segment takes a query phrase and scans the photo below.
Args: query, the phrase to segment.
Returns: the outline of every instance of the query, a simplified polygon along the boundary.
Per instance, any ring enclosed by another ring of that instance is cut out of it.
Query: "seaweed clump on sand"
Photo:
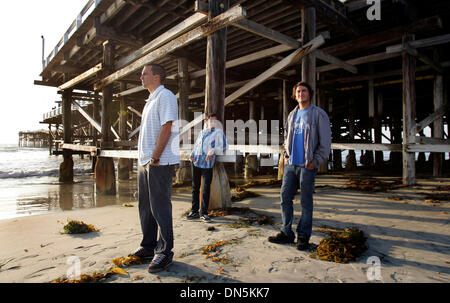
[[[243,215],[244,217],[238,219],[242,222],[235,222],[234,224],[230,224],[230,227],[239,228],[246,228],[250,225],[254,224],[265,225],[274,225],[274,217],[266,215],[260,214],[254,211],[247,207],[229,207],[231,208],[216,210],[211,210],[208,215],[212,218],[225,216],[235,214],[237,213]]]
[[[62,233],[65,234],[79,234],[100,231],[96,228],[91,224],[87,224],[81,221],[75,220],[66,220],[68,221],[64,224]]]
[[[348,184],[342,188],[349,189],[358,190],[368,192],[376,192],[385,191],[404,186],[400,183],[403,181],[398,180],[391,182],[384,181],[378,180],[374,178],[366,178],[362,179],[358,178],[350,178],[347,183]]]
[[[245,189],[246,188],[254,186],[277,186],[275,187],[281,186],[282,182],[282,180],[267,180],[263,181],[256,180],[254,181],[250,181],[244,184],[236,186],[237,188],[238,186]],[[233,185],[231,181],[230,183],[231,187]]]
[[[241,201],[247,198],[256,197],[260,196],[261,195],[257,193],[252,191],[248,191],[243,188],[239,186],[236,187],[236,188],[232,190],[231,197],[231,201],[234,202]]]
[[[360,230],[354,227],[343,230],[325,230],[328,234],[325,238],[321,240],[316,250],[311,255],[312,258],[317,258],[317,259],[330,261],[338,263],[347,263],[354,260],[362,254],[368,248],[365,244],[366,238],[363,231]],[[320,230],[324,232],[324,229]]]
[[[134,256],[129,256],[127,257],[120,257],[112,260],[112,263],[117,267],[110,268],[107,272],[101,273],[94,272],[93,274],[82,274],[78,277],[72,279],[70,278],[62,278],[51,281],[51,283],[98,283],[106,281],[107,279],[116,274],[128,276],[130,274],[126,270],[121,267],[125,266],[138,265],[144,263],[142,259],[138,257]],[[135,279],[141,278],[141,276],[136,276]]]

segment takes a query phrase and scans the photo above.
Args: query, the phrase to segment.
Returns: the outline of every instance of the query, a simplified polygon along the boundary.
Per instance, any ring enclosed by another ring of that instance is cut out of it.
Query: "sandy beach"
[[[310,258],[310,252],[299,252],[294,245],[276,245],[267,241],[267,237],[278,232],[281,222],[279,203],[279,186],[255,186],[246,190],[257,192],[261,196],[233,203],[233,207],[248,207],[254,212],[274,217],[274,225],[244,224],[235,224],[242,215],[236,214],[213,218],[211,223],[185,220],[184,215],[190,208],[190,192],[188,187],[173,190],[173,221],[175,242],[173,263],[168,269],[157,274],[147,273],[147,264],[124,267],[128,274],[111,276],[105,282],[135,283],[148,282],[176,283],[187,282],[220,282],[343,283],[356,282],[367,283],[450,282],[450,249],[449,208],[448,201],[426,199],[427,194],[436,193],[438,186],[450,185],[450,179],[418,179],[415,186],[399,188],[385,192],[370,193],[342,188],[348,180],[349,175],[317,175],[312,243],[317,245],[326,236],[320,229],[324,226],[337,228],[356,227],[363,231],[367,237],[367,251],[356,260],[348,263],[337,263]],[[0,220],[0,282],[48,282],[65,277],[77,263],[82,274],[105,272],[114,266],[111,261],[122,256],[126,256],[137,248],[141,239],[141,233],[136,199],[131,193],[125,200],[134,207],[125,207],[119,204],[93,208],[78,209],[4,220]],[[100,231],[91,233],[75,235],[61,234],[63,224],[68,218],[94,225]],[[202,247],[225,240],[214,258],[201,254]],[[301,209],[298,199],[295,204],[295,229]],[[370,262],[373,258],[380,261],[379,266]]]

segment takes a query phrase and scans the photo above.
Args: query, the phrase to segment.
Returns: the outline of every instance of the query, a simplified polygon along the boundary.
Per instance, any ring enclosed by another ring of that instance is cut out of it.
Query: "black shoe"
[[[268,241],[273,243],[282,244],[287,244],[294,243],[294,239],[291,239],[288,237],[282,232],[281,232],[276,235],[277,236],[272,236],[268,237]]]
[[[154,257],[154,253],[150,253],[142,247],[141,247],[135,251],[135,252],[128,255],[129,257],[133,256],[141,258],[143,260],[152,260]]]
[[[191,220],[195,219],[199,219],[200,217],[199,213],[197,212],[192,212],[192,211],[187,215],[186,219]]]
[[[306,237],[302,236],[299,235],[297,238],[297,249],[301,251],[304,251],[309,249],[310,245],[309,246],[309,241]]]
[[[204,214],[206,215],[201,215],[200,218],[202,221],[207,222],[211,222],[211,219],[208,215]]]
[[[148,268],[148,272],[150,273],[154,273],[159,272],[165,269],[172,263],[172,259],[168,257],[164,254],[156,254]]]

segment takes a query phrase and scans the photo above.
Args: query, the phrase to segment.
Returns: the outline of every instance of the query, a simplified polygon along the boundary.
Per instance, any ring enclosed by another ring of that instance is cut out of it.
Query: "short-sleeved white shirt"
[[[162,126],[168,122],[173,120],[171,135],[167,144],[160,157],[160,165],[166,165],[179,164],[180,160],[178,118],[178,104],[175,95],[169,90],[162,85],[160,85],[149,97],[147,100],[143,110],[139,137],[138,142],[139,164],[143,166],[149,162],[156,146],[157,139]]]

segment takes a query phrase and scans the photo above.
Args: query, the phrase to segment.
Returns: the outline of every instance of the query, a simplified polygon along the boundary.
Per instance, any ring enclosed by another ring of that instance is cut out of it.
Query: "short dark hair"
[[[166,77],[166,73],[165,69],[162,65],[154,63],[150,63],[152,64],[148,64],[147,66],[151,67],[151,70],[154,75],[158,75],[160,76],[160,80],[161,84],[164,83]]]
[[[295,101],[296,97],[296,91],[297,87],[302,86],[306,87],[308,89],[310,100],[312,100],[314,96],[314,92],[310,84],[306,82],[302,81],[301,82],[297,82],[294,86],[292,90],[292,97]]]
[[[218,118],[217,114],[215,113],[210,113],[206,115],[206,119],[210,119],[212,117]]]

